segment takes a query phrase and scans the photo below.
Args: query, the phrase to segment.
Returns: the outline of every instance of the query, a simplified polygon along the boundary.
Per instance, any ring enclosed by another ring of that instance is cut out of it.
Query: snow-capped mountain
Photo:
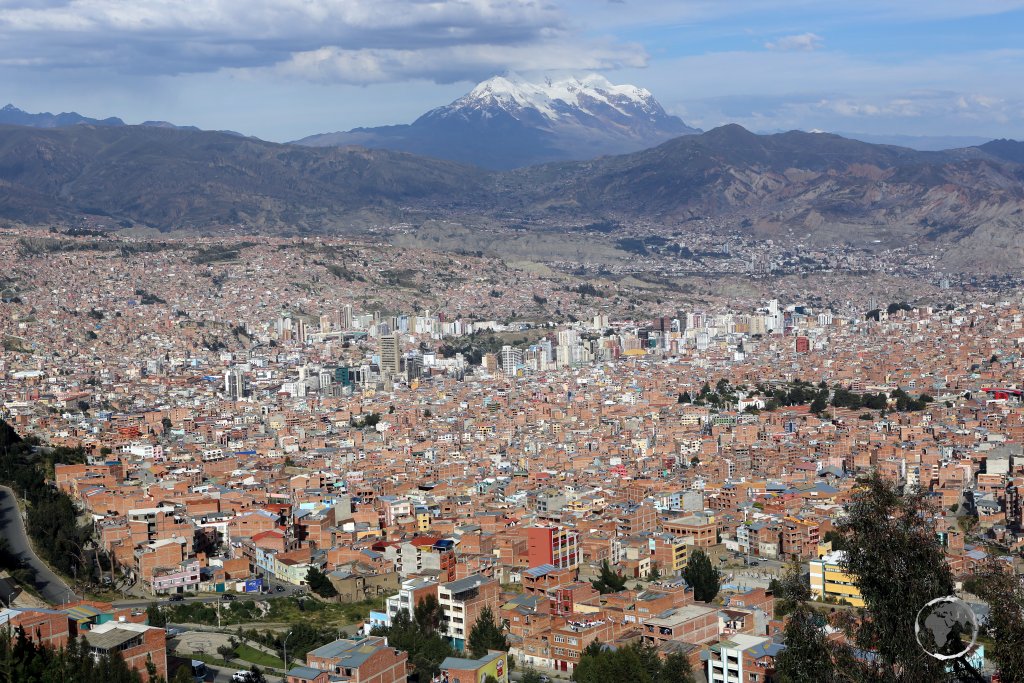
[[[700,132],[667,113],[648,90],[630,85],[614,85],[601,76],[592,75],[585,78],[532,83],[513,76],[495,77],[477,85],[471,92],[448,105],[429,111],[410,125],[355,129],[347,132],[316,135],[297,141],[301,145],[320,146],[359,145],[399,150],[500,169],[513,168],[551,161],[585,159],[610,154],[626,153],[654,146],[671,138]]]

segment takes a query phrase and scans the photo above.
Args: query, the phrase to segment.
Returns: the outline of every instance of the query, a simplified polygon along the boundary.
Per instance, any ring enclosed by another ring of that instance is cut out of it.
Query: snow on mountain
[[[632,85],[614,85],[601,75],[593,74],[581,79],[571,78],[558,81],[547,80],[543,83],[532,83],[513,75],[494,77],[477,85],[470,93],[449,105],[434,110],[427,115],[450,116],[469,111],[498,108],[513,115],[521,110],[533,110],[554,122],[583,115],[602,116],[609,109],[624,117],[640,117],[656,119],[672,119],[648,90]]]
[[[297,141],[301,145],[320,146],[358,145],[405,151],[498,169],[512,168],[553,161],[594,158],[602,155],[628,153],[655,146],[672,138],[700,132],[665,111],[648,90],[631,85],[616,85],[599,75],[533,83],[514,75],[493,77],[477,85],[466,95],[447,105],[428,111],[410,125],[355,129],[351,131],[316,135]]]

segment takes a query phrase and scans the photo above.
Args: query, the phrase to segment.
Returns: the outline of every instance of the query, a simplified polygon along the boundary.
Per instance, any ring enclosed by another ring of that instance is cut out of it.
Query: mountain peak
[[[636,114],[629,109],[638,109],[649,115],[668,116],[649,91],[643,88],[631,85],[615,85],[599,74],[591,74],[581,79],[571,78],[555,81],[547,79],[542,83],[533,83],[511,73],[494,77],[482,82],[472,89],[470,93],[448,106],[434,111],[443,114],[456,113],[461,110],[478,108],[482,106],[496,106],[510,112],[520,109],[534,109],[547,119],[555,120],[565,117],[572,110],[580,110],[591,114],[592,107],[610,107],[625,115]]]
[[[431,110],[409,125],[354,130],[349,132],[311,136],[297,142],[311,146],[359,145],[400,150],[498,169],[518,167],[553,161],[592,158],[603,155],[633,152],[658,145],[672,138],[701,132],[687,126],[681,119],[667,113],[648,90],[634,85],[615,85],[600,75],[533,82],[511,72],[482,81],[468,93],[448,105]]]
[[[57,128],[83,124],[103,126],[121,126],[125,125],[121,119],[113,117],[100,120],[83,116],[75,112],[66,112],[58,114],[47,112],[33,114],[20,109],[12,104],[8,104],[0,110],[0,124],[18,125],[39,128]]]

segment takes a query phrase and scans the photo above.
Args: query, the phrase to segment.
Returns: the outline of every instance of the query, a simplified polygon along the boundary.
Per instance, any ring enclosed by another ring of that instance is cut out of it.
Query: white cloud
[[[765,47],[770,50],[781,51],[811,51],[823,48],[824,40],[821,36],[808,32],[807,33],[784,36],[772,41],[765,43]]]
[[[583,69],[642,63],[644,54],[641,48],[581,37],[569,26],[566,15],[548,0],[145,0],[137,3],[120,0],[0,0],[0,62],[14,60],[53,67],[97,67],[142,74],[210,73],[221,69],[260,69],[279,67],[291,75],[322,80],[332,76],[345,82],[370,82],[412,74],[432,79],[431,66],[436,63],[444,80],[452,72],[466,72],[474,54],[483,64],[502,70],[536,64],[547,54],[558,58],[559,66]]]
[[[273,72],[288,77],[297,77],[312,81],[366,84],[416,79],[429,79],[442,83],[480,80],[492,74],[507,71],[528,72],[587,70],[611,70],[626,67],[643,67],[646,63],[646,55],[640,46],[591,45],[587,46],[569,45],[559,40],[523,45],[500,46],[488,45],[449,46],[416,50],[378,49],[350,50],[334,47],[298,53],[282,64],[273,67]]]

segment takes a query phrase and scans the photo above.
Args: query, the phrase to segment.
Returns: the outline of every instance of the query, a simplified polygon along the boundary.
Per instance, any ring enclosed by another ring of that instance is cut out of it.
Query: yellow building
[[[810,588],[813,597],[820,600],[843,601],[855,607],[864,607],[864,602],[859,589],[856,584],[856,577],[845,572],[842,566],[846,554],[842,551],[834,551],[826,554],[820,558],[809,562]]]

